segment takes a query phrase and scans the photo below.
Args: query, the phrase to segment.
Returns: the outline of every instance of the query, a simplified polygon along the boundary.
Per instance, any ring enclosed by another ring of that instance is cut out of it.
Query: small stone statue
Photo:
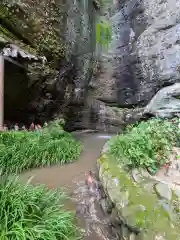
[[[37,128],[40,129],[42,128],[40,124],[37,124]]]
[[[27,131],[27,127],[26,129],[25,125],[23,125],[22,128],[23,131]]]
[[[14,127],[15,131],[18,131],[19,129],[18,123],[16,123]]]
[[[35,129],[35,125],[34,122],[32,122],[29,128],[29,130],[33,131]]]

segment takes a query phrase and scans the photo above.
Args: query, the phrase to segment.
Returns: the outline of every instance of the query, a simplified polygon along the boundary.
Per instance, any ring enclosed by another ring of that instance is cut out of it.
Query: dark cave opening
[[[28,121],[28,110],[30,101],[32,98],[32,94],[29,89],[29,79],[27,74],[27,70],[22,66],[14,63],[7,60],[5,60],[4,69],[4,121],[7,125],[8,123],[12,124],[17,122],[20,123],[27,123]]]

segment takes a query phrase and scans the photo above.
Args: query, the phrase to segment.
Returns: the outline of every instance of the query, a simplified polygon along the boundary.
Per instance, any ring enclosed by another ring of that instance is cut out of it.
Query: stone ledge
[[[144,171],[134,170],[133,176],[130,174],[124,171],[122,167],[116,163],[112,157],[106,153],[104,153],[98,160],[99,178],[106,194],[117,212],[119,221],[121,222],[121,229],[122,239],[129,240],[176,240],[180,239],[179,207],[180,203],[179,203],[177,194],[167,185],[149,177],[149,175]]]

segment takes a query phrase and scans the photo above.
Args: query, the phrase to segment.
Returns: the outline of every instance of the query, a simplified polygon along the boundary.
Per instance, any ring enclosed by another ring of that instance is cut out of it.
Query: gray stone
[[[133,180],[138,183],[143,183],[143,184],[147,183],[147,179],[148,181],[151,177],[147,170],[143,169],[132,169],[131,174],[129,175],[131,175]]]
[[[106,213],[110,214],[112,211],[113,206],[111,202],[110,202],[108,198],[105,198],[100,200],[100,204],[104,212],[105,213]]]
[[[102,57],[102,65],[99,77],[95,80],[93,92],[97,98],[105,102],[117,103],[123,106],[130,106],[138,104],[145,104],[153,97],[156,92],[164,86],[177,82],[179,80],[180,74],[176,69],[180,63],[179,45],[180,31],[180,27],[178,23],[179,16],[180,0],[176,1],[176,4],[169,0],[163,2],[160,0],[144,0],[140,1],[136,0],[125,0],[116,5],[110,19],[112,26],[112,41],[107,52]]]
[[[137,236],[135,234],[131,234],[129,237],[129,240],[136,240]]]
[[[100,202],[100,204],[105,214],[106,212],[107,214],[108,206],[106,202],[106,199],[101,199]]]
[[[140,183],[142,181],[143,177],[140,170],[138,169],[133,169],[131,172],[132,177],[135,182]]]
[[[99,129],[104,129],[108,131],[120,129],[126,124],[129,118],[129,114],[123,115],[113,114],[109,106],[115,106],[131,108],[135,106],[145,106],[161,88],[179,82],[180,76],[179,65],[180,67],[180,25],[178,21],[180,18],[180,0],[173,2],[170,0],[144,0],[140,1],[136,0],[126,0],[122,1],[118,1],[112,6],[107,18],[112,26],[112,40],[108,50],[103,51],[97,75],[91,79],[89,84],[88,97],[96,102],[96,104],[90,104],[83,112],[83,125],[85,121]],[[175,103],[175,107],[173,111],[179,111],[178,101],[173,100],[171,105],[166,104],[167,109]],[[133,121],[136,118],[132,117]]]
[[[170,201],[172,197],[172,191],[167,184],[159,183],[155,185],[155,189],[156,189],[158,195],[162,198],[166,199]]]
[[[179,186],[175,188],[174,191],[174,192],[179,199],[180,197],[180,187]]]
[[[154,96],[150,102],[146,107],[144,111],[144,114],[151,114],[157,117],[161,117],[164,118],[178,116],[180,115],[180,83],[176,83],[171,86],[167,87],[166,87],[162,89]]]

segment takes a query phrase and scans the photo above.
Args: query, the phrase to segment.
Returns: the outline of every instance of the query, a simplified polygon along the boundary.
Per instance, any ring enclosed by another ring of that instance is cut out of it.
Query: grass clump
[[[49,239],[56,240],[78,240],[77,229],[74,224],[74,216],[69,212],[63,210],[63,205],[60,204],[64,198],[64,194],[58,191],[49,191],[43,186],[39,186],[35,187],[28,184],[24,185],[20,184],[17,179],[6,177],[0,176],[0,181],[0,240],[7,240],[9,239],[14,240],[51,240]]]
[[[63,130],[63,127],[60,126],[58,122],[52,122],[47,127],[38,131],[30,132],[20,131],[16,131],[0,132],[0,168],[3,173],[18,173],[22,171],[27,169],[32,168],[43,166],[49,166],[53,164],[64,164],[73,161],[79,157],[81,149],[80,143],[75,140],[70,134]]]
[[[149,168],[156,170],[159,166],[168,160],[168,155],[169,155],[173,145],[176,143],[178,129],[176,124],[172,122],[165,120],[153,119],[145,122],[141,122],[139,125],[129,127],[123,134],[113,137],[110,142],[109,147],[109,151],[117,160],[130,168],[138,167]]]

